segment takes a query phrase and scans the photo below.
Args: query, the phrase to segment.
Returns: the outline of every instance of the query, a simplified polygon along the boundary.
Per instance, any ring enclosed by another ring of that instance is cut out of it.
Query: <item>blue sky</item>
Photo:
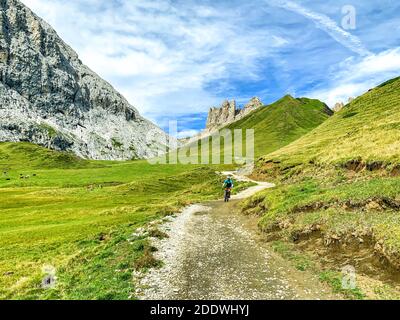
[[[266,103],[270,103],[289,93],[297,97],[304,96],[321,99],[332,107],[335,103],[361,94],[377,84],[400,74],[400,2],[396,0],[347,0],[303,1],[277,0],[264,1],[224,0],[108,0],[23,0],[32,10],[52,25],[63,39],[77,51],[82,61],[108,81],[118,90],[145,116],[166,130],[170,119],[177,119],[181,137],[203,129],[208,110],[212,106],[219,106],[224,99],[236,99],[241,105],[254,96],[258,96]],[[354,24],[348,25],[349,7],[355,14]]]

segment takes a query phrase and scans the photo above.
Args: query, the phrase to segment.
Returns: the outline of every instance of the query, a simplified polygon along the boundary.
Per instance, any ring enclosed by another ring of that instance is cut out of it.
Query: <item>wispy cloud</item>
[[[289,10],[301,15],[306,18],[314,22],[316,26],[326,32],[334,39],[338,42],[352,51],[358,54],[364,56],[369,55],[372,53],[365,48],[363,44],[358,37],[355,36],[341,28],[334,20],[325,15],[311,10],[292,1],[284,0],[269,0],[265,2],[269,5],[273,5],[284,9]]]
[[[388,79],[400,76],[400,48],[395,48],[373,55],[368,56],[360,59],[354,57],[347,59],[335,67],[331,72],[331,83],[322,88],[306,92],[305,95],[320,99],[326,102],[331,107],[338,102],[347,102],[348,98],[352,97],[354,98]]]

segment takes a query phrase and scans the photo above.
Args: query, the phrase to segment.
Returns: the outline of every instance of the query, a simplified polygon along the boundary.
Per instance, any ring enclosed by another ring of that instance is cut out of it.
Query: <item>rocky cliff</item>
[[[231,123],[239,120],[251,112],[264,105],[263,104],[258,97],[254,97],[242,109],[237,108],[236,100],[228,101],[224,101],[221,107],[218,108],[214,107],[210,109],[207,120],[206,129],[208,131],[212,131],[218,129],[227,125]]]
[[[335,112],[339,112],[340,111],[345,107],[345,103],[341,102],[337,102],[333,108],[332,110]],[[351,103],[354,99],[355,98],[350,97],[348,100],[348,104]]]
[[[0,141],[27,141],[58,150],[71,151],[81,157],[95,159],[113,159],[118,160],[136,158],[144,158],[153,156],[163,149],[169,137],[159,128],[141,116],[135,108],[109,84],[83,64],[73,50],[63,42],[53,29],[18,0],[0,0]]]
[[[251,112],[256,110],[264,105],[258,97],[254,97],[242,108],[238,108],[235,100],[230,101],[226,100],[222,103],[221,107],[214,107],[210,108],[206,124],[206,128],[201,132],[192,137],[184,139],[180,141],[182,145],[186,145],[209,136],[218,130],[232,123],[241,119]]]

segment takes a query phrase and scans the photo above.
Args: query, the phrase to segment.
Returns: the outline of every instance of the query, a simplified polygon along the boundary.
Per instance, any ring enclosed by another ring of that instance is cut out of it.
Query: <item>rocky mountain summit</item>
[[[345,106],[345,103],[341,102],[337,102],[333,108],[333,109],[334,112],[338,112],[342,110]],[[348,100],[348,104],[352,102],[355,99],[351,97]]]
[[[341,111],[344,107],[345,106],[343,102],[337,102],[332,110],[335,112],[337,112]]]
[[[71,151],[81,157],[95,159],[119,160],[135,158],[145,158],[157,155],[171,138],[154,124],[142,117],[134,107],[108,83],[102,79],[79,60],[78,56],[57,34],[52,28],[18,0],[0,0],[0,141],[27,141],[58,150]]]
[[[226,100],[222,103],[221,107],[214,107],[210,108],[208,115],[206,124],[206,128],[201,132],[194,136],[184,139],[180,139],[180,143],[183,145],[192,143],[196,141],[204,138],[211,135],[220,129],[228,125],[241,119],[251,112],[256,110],[264,105],[258,97],[253,97],[243,108],[239,108],[235,100],[230,101]]]
[[[207,120],[206,129],[207,131],[211,131],[216,130],[227,125],[231,123],[239,120],[251,112],[264,105],[263,104],[258,97],[254,97],[241,109],[238,108],[235,100],[229,101],[225,100],[219,108],[214,107],[210,109]]]

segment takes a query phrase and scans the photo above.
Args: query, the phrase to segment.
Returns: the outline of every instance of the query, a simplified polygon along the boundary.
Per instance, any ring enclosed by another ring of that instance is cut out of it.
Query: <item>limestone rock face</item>
[[[0,0],[0,141],[27,141],[58,150],[71,151],[84,158],[114,160],[152,157],[163,151],[168,139],[173,139],[151,122],[143,118],[133,106],[108,83],[82,63],[75,52],[66,44],[48,24],[38,17],[18,0]]]
[[[216,130],[229,124],[239,120],[251,112],[264,105],[263,104],[258,97],[254,97],[245,105],[243,109],[238,109],[237,105],[235,100],[229,101],[223,101],[221,108],[211,108],[208,115],[206,127],[206,131],[211,131]]]
[[[342,110],[346,105],[342,102],[337,102],[339,103],[336,103],[333,109],[334,112],[338,112]],[[349,97],[348,100],[348,104],[352,103],[355,99],[353,97]]]
[[[231,101],[224,101],[221,107],[219,108],[214,108],[216,107],[211,108],[209,112],[207,121],[206,128],[210,130],[215,129],[225,124],[233,122],[235,120],[236,112],[237,112],[235,99]]]
[[[255,97],[251,99],[248,104],[246,104],[239,114],[240,117],[244,117],[246,115],[263,106],[263,104],[259,98],[257,97]]]
[[[342,110],[344,108],[344,104],[343,102],[339,102],[337,103],[336,103],[333,109],[334,112],[338,112]]]

